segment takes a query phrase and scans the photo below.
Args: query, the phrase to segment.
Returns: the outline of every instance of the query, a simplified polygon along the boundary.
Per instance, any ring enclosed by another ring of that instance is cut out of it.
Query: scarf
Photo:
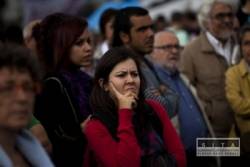
[[[70,92],[72,92],[72,96],[70,97],[74,98],[75,101],[79,108],[79,110],[84,119],[88,117],[87,116],[91,114],[91,111],[89,103],[90,94],[92,89],[92,79],[89,75],[82,71],[78,69],[73,69],[75,70],[66,71],[62,71],[62,74],[61,72],[63,79],[66,81],[67,85],[68,89],[69,87]]]
[[[31,165],[31,166],[38,167],[54,167],[54,166],[51,161],[44,149],[42,147],[38,140],[34,137],[31,134],[28,130],[23,130],[18,136],[16,142],[16,146]],[[11,160],[0,145],[0,166],[3,167],[13,167]]]

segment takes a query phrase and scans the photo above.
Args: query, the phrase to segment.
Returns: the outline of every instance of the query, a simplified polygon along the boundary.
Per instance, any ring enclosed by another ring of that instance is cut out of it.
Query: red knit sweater
[[[120,109],[119,114],[119,119],[118,134],[119,142],[115,141],[107,129],[99,120],[93,119],[88,122],[84,131],[88,141],[88,146],[94,153],[96,162],[98,163],[98,167],[140,167],[141,151],[140,147],[137,141],[136,135],[135,135],[132,123],[132,118],[133,112],[129,109]],[[178,167],[186,167],[186,159],[184,149],[180,139],[170,121],[168,117],[166,112],[163,107],[154,101],[148,99],[148,105],[149,103],[159,117],[162,123],[163,127],[163,134],[165,147],[169,153],[173,155],[177,162]],[[90,167],[89,160],[89,154],[85,153],[83,167]]]

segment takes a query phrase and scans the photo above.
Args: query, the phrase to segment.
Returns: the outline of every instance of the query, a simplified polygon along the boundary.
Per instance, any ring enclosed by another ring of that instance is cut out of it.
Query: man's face
[[[144,15],[146,16],[132,16],[130,19],[132,26],[130,30],[129,43],[130,46],[137,52],[141,54],[147,54],[152,52],[153,48],[154,36],[153,27],[153,23],[151,17],[148,15]]]
[[[210,17],[209,17],[207,27],[209,32],[211,32],[214,36],[220,40],[226,40],[233,34],[234,18],[235,16],[233,12],[231,7],[225,4],[221,3],[215,3],[211,10]]]
[[[168,69],[172,71],[176,71],[177,69],[180,57],[180,49],[179,42],[177,38],[173,33],[167,32],[160,32],[155,35],[154,48],[154,50],[152,56],[155,61],[159,64],[164,66]]]
[[[31,78],[30,74],[28,72],[22,71],[21,72],[14,69],[10,70],[9,68],[2,68],[0,71],[0,129],[5,129],[13,131],[18,131],[26,127],[31,118],[33,108],[35,92],[34,89],[34,82]]]

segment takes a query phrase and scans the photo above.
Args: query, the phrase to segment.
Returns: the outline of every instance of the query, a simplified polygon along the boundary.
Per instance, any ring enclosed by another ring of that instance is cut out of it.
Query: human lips
[[[25,118],[29,117],[31,113],[30,110],[26,109],[17,109],[19,110],[15,110],[11,113],[14,115],[19,118]]]
[[[82,58],[83,59],[91,59],[92,55],[93,54],[85,54],[87,55],[83,55]]]
[[[89,63],[92,62],[92,55],[84,55],[86,56],[82,57],[81,62],[85,63]]]
[[[134,93],[138,92],[137,91],[137,88],[135,87],[130,87],[125,89],[126,91],[130,91]]]

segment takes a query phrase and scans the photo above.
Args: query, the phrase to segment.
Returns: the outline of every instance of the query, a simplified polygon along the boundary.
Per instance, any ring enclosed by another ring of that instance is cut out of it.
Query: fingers
[[[127,97],[128,101],[130,101],[129,107],[130,106],[132,108],[136,108],[137,106],[137,102],[138,98],[136,94],[135,93],[130,91],[131,92],[127,92],[125,95],[125,97]]]
[[[136,96],[131,97],[133,98],[131,103],[131,107],[134,108],[138,107],[137,106],[137,103],[138,97]]]
[[[138,97],[137,94],[131,91],[128,92],[124,94],[126,95],[123,96],[128,97],[130,97],[135,100],[135,103],[137,99],[138,101]]]
[[[116,88],[112,82],[111,80],[110,82],[110,86],[113,91],[117,97],[123,96],[122,95]]]
[[[112,81],[110,81],[110,86],[111,88],[118,97],[125,96],[133,96],[137,101],[138,97],[135,92],[131,91],[129,91],[124,94],[121,93],[117,90]]]
[[[134,108],[138,105],[137,104],[138,97],[136,93],[132,91],[128,91],[123,94],[119,92],[112,82],[111,80],[110,82],[110,87],[112,91],[116,97],[117,103],[118,101],[119,108]]]
[[[137,102],[135,101],[136,102],[132,102],[132,107],[134,110],[137,106]]]

